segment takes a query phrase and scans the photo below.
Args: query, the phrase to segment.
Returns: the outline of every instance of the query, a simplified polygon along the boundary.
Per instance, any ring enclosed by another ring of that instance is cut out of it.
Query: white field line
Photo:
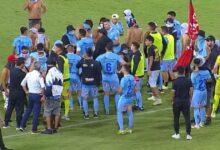
[[[114,118],[110,118],[101,120],[97,120],[86,122],[84,122],[76,124],[69,125],[59,128],[61,129],[65,129],[74,127],[78,127],[80,126],[92,124],[105,122],[109,121],[116,120],[116,117],[112,117]],[[156,112],[171,110],[171,108],[165,108],[163,109],[153,110],[137,113],[135,113],[134,116],[141,116],[147,114],[158,113]],[[8,139],[10,138],[23,136],[31,134],[31,132],[24,132],[26,133],[15,134],[13,135],[3,136],[4,139]]]

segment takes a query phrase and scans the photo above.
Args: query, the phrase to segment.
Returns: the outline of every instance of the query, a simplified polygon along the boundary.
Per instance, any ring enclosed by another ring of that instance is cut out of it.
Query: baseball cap
[[[215,41],[215,37],[213,35],[209,35],[206,39],[206,41]]]
[[[10,55],[7,57],[7,61],[12,62],[12,61],[16,61],[17,59],[18,58],[14,55]]]
[[[112,14],[112,19],[119,19],[119,15],[117,14]]]
[[[66,29],[67,29],[67,33],[68,32],[75,30],[76,29],[72,26],[74,25],[68,25]]]
[[[132,12],[130,9],[126,9],[125,11],[124,9],[124,14],[127,16],[131,16]]]

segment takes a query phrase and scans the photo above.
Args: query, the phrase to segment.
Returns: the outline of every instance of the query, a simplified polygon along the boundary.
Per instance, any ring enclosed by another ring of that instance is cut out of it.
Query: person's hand
[[[151,76],[152,72],[150,71],[148,71],[148,75]]]
[[[45,95],[42,96],[40,101],[43,103],[45,100]]]
[[[6,95],[4,96],[9,97],[9,93],[6,89],[5,94]]]

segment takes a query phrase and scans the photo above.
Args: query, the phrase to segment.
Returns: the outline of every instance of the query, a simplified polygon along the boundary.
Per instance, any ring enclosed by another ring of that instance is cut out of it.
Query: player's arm
[[[31,8],[30,7],[30,0],[26,0],[24,4],[24,10]]]
[[[62,74],[64,71],[64,60],[60,57],[58,57],[57,62],[58,68],[61,72]]]
[[[148,74],[150,75],[152,64],[153,66],[153,56],[150,56],[148,57],[149,61]]]
[[[218,57],[215,64],[213,69],[212,72],[214,74],[216,74],[219,67],[219,65],[220,57]]]
[[[47,7],[46,6],[43,2],[44,1],[41,1],[42,5],[41,4],[42,12],[43,13],[45,13],[47,11]]]
[[[165,54],[167,49],[168,42],[168,39],[162,36],[162,40],[163,46],[161,54],[162,57],[162,59]]]
[[[4,68],[2,72],[2,76],[1,81],[2,79],[2,87],[5,92],[5,95],[8,96],[7,85],[8,79],[7,75],[8,77],[8,73],[6,68]]]
[[[27,74],[23,80],[22,79],[21,85],[25,93],[28,94],[28,90],[26,85],[27,83]]]

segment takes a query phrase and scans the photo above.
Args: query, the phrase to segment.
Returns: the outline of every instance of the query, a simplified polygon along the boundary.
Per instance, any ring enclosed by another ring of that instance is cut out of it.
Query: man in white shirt
[[[41,67],[40,63],[36,62],[34,65],[34,70],[28,73],[21,83],[21,85],[23,88],[26,94],[28,94],[29,100],[29,104],[23,116],[20,127],[20,131],[24,131],[24,128],[31,112],[33,112],[33,119],[32,134],[38,133],[37,132],[38,118],[40,114],[41,105],[41,101],[42,101],[45,99],[44,94],[43,96],[45,86],[43,77],[41,75],[39,71],[40,71]],[[28,86],[28,90],[27,88]]]

